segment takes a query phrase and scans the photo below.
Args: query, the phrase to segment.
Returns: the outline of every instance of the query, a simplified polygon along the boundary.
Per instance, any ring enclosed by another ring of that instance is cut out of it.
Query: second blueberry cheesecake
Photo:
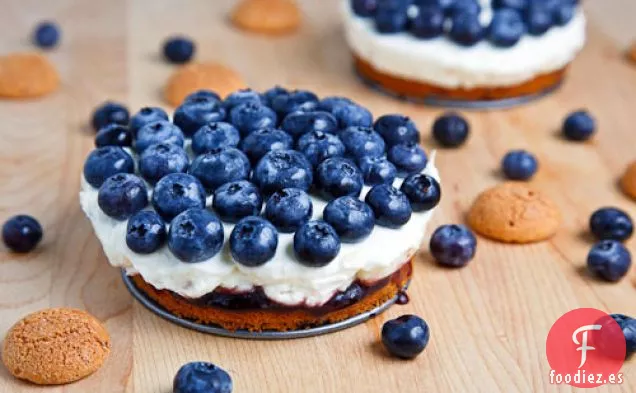
[[[173,315],[231,330],[288,331],[334,323],[365,312],[395,297],[409,281],[413,273],[412,260],[424,239],[426,226],[441,197],[438,171],[419,145],[420,135],[414,123],[404,115],[386,115],[375,119],[367,109],[344,97],[319,98],[311,92],[276,87],[263,93],[243,89],[222,99],[212,92],[200,91],[189,96],[170,119],[160,108],[144,108],[131,118],[129,125],[109,124],[98,133],[99,146],[86,159],[79,199],[112,266],[124,268],[138,288]]]

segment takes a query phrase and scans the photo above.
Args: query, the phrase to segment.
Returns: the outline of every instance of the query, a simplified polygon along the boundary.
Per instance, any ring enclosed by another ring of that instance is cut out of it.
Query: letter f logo
[[[581,362],[578,368],[580,369],[585,363],[587,359],[587,351],[593,350],[597,349],[587,345],[588,341],[588,332],[591,330],[599,330],[603,327],[600,325],[587,325],[579,328],[575,330],[572,336],[572,339],[574,343],[581,346],[577,348],[577,351],[581,351]],[[582,331],[582,339],[580,343],[577,337]]]

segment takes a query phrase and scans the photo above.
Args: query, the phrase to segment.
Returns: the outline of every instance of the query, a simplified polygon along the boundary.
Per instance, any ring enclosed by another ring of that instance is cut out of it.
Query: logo
[[[624,334],[616,321],[603,311],[591,308],[581,308],[566,313],[555,322],[548,334],[546,345],[546,354],[551,368],[550,373],[550,383],[557,384],[566,384],[576,387],[587,388],[596,387],[607,384],[619,384],[623,382],[623,377],[620,371],[625,359],[626,345]]]

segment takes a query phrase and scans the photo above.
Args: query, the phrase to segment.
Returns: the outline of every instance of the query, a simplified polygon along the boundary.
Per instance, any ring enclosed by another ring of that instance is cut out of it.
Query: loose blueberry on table
[[[441,146],[451,148],[457,147],[463,145],[467,139],[470,133],[470,128],[469,124],[461,115],[451,112],[449,112],[437,118],[434,123],[432,129],[432,134],[434,138]]]
[[[534,176],[538,169],[538,162],[535,156],[531,153],[524,150],[514,150],[505,155],[502,161],[502,170],[505,177],[511,180],[528,180]]]
[[[46,21],[38,24],[34,30],[32,39],[34,44],[41,48],[45,49],[49,49],[54,47],[58,44],[60,37],[60,31],[59,26],[55,23],[50,21]]]
[[[473,233],[466,227],[462,225],[456,225],[443,225],[436,229],[431,237],[429,247],[432,255],[440,265],[451,267],[461,267],[466,265],[473,259],[476,252],[477,241]]]
[[[623,278],[628,272],[631,265],[631,254],[620,242],[613,240],[603,240],[593,246],[588,255],[587,260],[587,266],[589,271],[596,276],[610,282],[616,282]]]
[[[12,251],[20,253],[25,253],[34,249],[41,240],[43,236],[43,229],[36,219],[28,215],[17,215],[8,219],[4,224],[2,230],[3,243]]]
[[[632,219],[627,213],[620,209],[612,207],[605,207],[595,211],[590,218],[589,224],[591,232],[593,233],[595,237],[601,240],[608,240],[625,241],[631,237],[634,229]]]
[[[568,115],[564,121],[562,128],[562,132],[565,138],[572,141],[585,141],[591,138],[596,131],[596,121],[588,111],[584,110],[578,110]]]
[[[176,64],[182,64],[190,61],[194,55],[196,48],[195,44],[190,38],[184,37],[171,37],[164,42],[163,47],[163,53],[164,57],[168,62]]]
[[[211,363],[205,362],[192,362],[186,364],[180,368],[175,376],[173,383],[173,393],[232,393],[233,387],[232,380],[230,376],[226,371]]]
[[[91,121],[92,127],[96,132],[108,125],[113,123],[127,126],[129,122],[129,117],[130,117],[128,109],[122,104],[108,101],[102,104],[94,110]]]
[[[427,323],[420,317],[413,315],[404,315],[395,319],[387,321],[382,328],[382,342],[390,354],[397,357],[405,359],[412,359],[419,355],[426,347],[430,339],[430,330]]]

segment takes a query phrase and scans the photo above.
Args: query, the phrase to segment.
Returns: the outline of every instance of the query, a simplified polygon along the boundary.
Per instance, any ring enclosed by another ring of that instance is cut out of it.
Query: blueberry
[[[163,53],[164,57],[168,62],[176,64],[181,64],[189,62],[192,58],[196,49],[195,43],[189,37],[171,37],[164,42],[163,47]]]
[[[585,141],[591,138],[594,134],[596,130],[596,121],[588,111],[584,110],[578,110],[568,115],[563,124],[562,131],[566,139],[573,141]]]
[[[625,338],[626,344],[626,357],[630,357],[634,353],[636,353],[636,319],[624,315],[618,314],[611,314],[610,316],[615,320],[621,329]]]
[[[234,92],[228,95],[224,101],[223,105],[229,113],[233,108],[246,103],[263,104],[261,95],[257,92],[249,88],[245,88]]]
[[[555,24],[559,26],[564,26],[568,24],[573,18],[576,12],[576,8],[574,4],[561,3],[556,9],[553,13],[553,19]]]
[[[239,130],[242,135],[247,135],[256,130],[274,127],[277,125],[277,115],[273,110],[259,103],[253,102],[247,102],[234,107],[230,113],[230,122]]]
[[[416,37],[422,39],[429,39],[438,37],[442,35],[444,31],[444,26],[445,16],[444,11],[442,8],[434,6],[428,6],[426,7],[420,7],[416,16],[411,20],[409,29],[411,34]]]
[[[171,173],[181,173],[186,172],[189,165],[189,160],[187,155],[183,148],[173,144],[160,143],[149,146],[141,155],[139,161],[139,172],[144,179],[153,185],[163,177]]]
[[[452,6],[455,1],[456,0],[414,0],[414,2],[417,6],[422,7],[437,7],[445,10]]]
[[[538,161],[534,155],[524,150],[514,150],[507,153],[502,160],[502,170],[505,177],[511,180],[528,180],[535,175],[538,169]]]
[[[182,104],[195,103],[205,101],[212,101],[216,102],[220,104],[222,100],[220,96],[215,92],[205,89],[201,89],[191,93],[183,100]]]
[[[327,133],[336,133],[338,129],[338,125],[336,120],[329,112],[321,111],[311,111],[309,112],[297,112],[291,113],[285,117],[281,125],[281,128],[291,135],[294,139],[298,139],[304,135],[313,131],[317,131]]]
[[[624,241],[630,238],[633,232],[633,223],[631,218],[625,211],[612,207],[607,207],[596,210],[592,215],[589,222],[590,229],[596,238],[603,240],[609,240]]]
[[[412,213],[412,209],[409,201],[407,197],[404,193],[388,184],[380,184],[371,188],[366,196],[365,201],[372,209],[375,215],[377,224],[391,228],[398,228],[408,222]]]
[[[360,159],[363,157],[374,157],[383,156],[385,153],[385,144],[384,140],[379,134],[369,127],[352,126],[341,131],[338,135],[345,146],[347,154],[356,159]]]
[[[369,17],[374,15],[377,9],[379,0],[352,0],[351,5],[353,12],[357,15],[361,17]]]
[[[412,210],[417,212],[430,210],[437,206],[441,198],[441,187],[437,180],[429,175],[417,173],[409,176],[405,179],[400,188],[400,189],[408,198],[411,204]]]
[[[525,12],[525,19],[527,30],[530,35],[537,36],[543,35],[545,33],[552,27],[553,21],[553,17],[550,9],[541,2],[532,1]]]
[[[169,117],[167,113],[162,109],[157,107],[144,107],[139,110],[136,114],[131,117],[130,122],[130,131],[135,139],[139,130],[140,129],[147,124],[156,122],[157,121],[168,121]]]
[[[155,252],[163,245],[166,240],[166,225],[162,218],[154,211],[140,211],[132,216],[127,223],[126,238],[126,243],[129,249],[136,253],[143,254],[149,254]]]
[[[492,6],[494,9],[498,9],[502,8],[507,9],[512,9],[518,11],[524,11],[528,6],[529,0],[492,0]],[[531,0],[529,1],[535,1]]]
[[[195,154],[203,154],[218,149],[232,147],[237,147],[240,141],[240,133],[233,125],[223,122],[212,122],[203,126],[193,135],[191,147]]]
[[[325,266],[335,258],[339,252],[341,246],[339,238],[335,230],[332,226],[321,220],[307,222],[300,227],[294,235],[294,250],[301,264],[311,267],[321,267]]]
[[[481,6],[477,0],[454,0],[445,10],[448,16],[453,17],[460,14],[470,14],[474,15],[479,16],[481,10]]]
[[[232,393],[232,379],[227,372],[211,363],[203,362],[193,362],[184,365],[179,370],[174,379],[173,386],[173,393]]]
[[[84,176],[87,182],[91,185],[96,188],[100,187],[107,178],[115,174],[122,173],[134,173],[134,162],[131,156],[119,146],[106,146],[97,148],[90,153],[85,162],[83,170]]]
[[[230,249],[233,259],[240,264],[249,267],[254,267],[261,266],[274,257],[278,243],[278,234],[275,227],[268,221],[262,218],[253,216],[241,219],[236,225],[232,231],[230,237]]]
[[[315,167],[328,158],[335,157],[342,157],[345,153],[345,147],[341,140],[336,135],[319,131],[313,131],[302,136],[298,142],[298,149],[307,159],[311,165]]]
[[[109,124],[113,123],[123,125],[128,125],[129,119],[129,110],[122,104],[108,101],[102,104],[95,109],[92,115],[91,123],[94,130],[97,131]]]
[[[228,182],[248,179],[251,168],[248,158],[239,150],[235,148],[225,148],[216,150],[197,156],[191,163],[188,173],[196,177],[208,191],[214,191],[220,186]]]
[[[138,131],[134,146],[137,153],[141,154],[147,148],[152,145],[160,143],[167,144],[173,144],[183,148],[184,144],[184,135],[179,127],[168,121],[157,121],[145,125]]]
[[[116,124],[110,124],[99,130],[95,138],[95,143],[96,147],[111,146],[131,146],[132,142],[132,136],[130,130],[125,126],[120,125]]]
[[[397,144],[413,142],[414,143],[419,143],[420,139],[419,132],[416,125],[409,117],[397,114],[390,114],[379,117],[374,123],[373,128],[384,140],[389,147]]]
[[[171,252],[179,259],[184,262],[190,263],[194,263],[203,261],[213,257],[221,250],[224,238],[223,225],[216,215],[205,209],[201,208],[189,208],[178,215],[172,220],[168,235],[168,245]]]
[[[399,144],[390,148],[388,154],[388,160],[396,166],[399,177],[405,177],[412,174],[421,172],[426,166],[427,162],[427,156],[423,149],[416,143],[408,142],[410,143]]]
[[[263,200],[257,187],[248,181],[243,180],[225,183],[214,191],[213,207],[216,213],[220,216],[222,220],[230,222],[236,222],[244,217],[254,215],[259,215],[261,211]]]
[[[2,230],[3,241],[10,250],[20,253],[25,253],[34,249],[41,240],[43,236],[43,229],[36,219],[27,215],[17,215],[8,219],[4,224]]]
[[[338,128],[343,129],[353,126],[366,127],[372,127],[373,123],[373,117],[370,111],[363,107],[357,104],[344,104],[340,105],[336,105],[331,112],[338,122]]]
[[[315,175],[315,184],[317,188],[323,195],[329,199],[336,198],[342,196],[359,196],[363,186],[364,181],[361,171],[351,160],[340,157],[333,157],[325,160],[317,167]]]
[[[473,233],[465,226],[452,224],[454,225],[444,225],[437,228],[434,232],[430,240],[429,247],[432,255],[437,262],[441,265],[449,267],[462,267],[468,264],[473,258],[476,252],[477,240]]]
[[[456,113],[450,112],[442,115],[435,120],[432,130],[433,138],[442,146],[451,148],[461,146],[467,139],[470,133],[470,127],[467,121],[460,115]]]
[[[354,243],[362,240],[369,236],[373,229],[375,224],[375,217],[373,212],[367,204],[355,197],[349,196],[344,196],[333,200],[326,205],[323,214],[323,219],[335,229],[343,242],[347,242]]]
[[[410,359],[414,358],[422,352],[426,347],[430,338],[430,330],[426,322],[418,316],[412,315],[404,315],[394,319],[390,320],[383,324],[381,336],[383,344],[390,354],[403,359]]]
[[[629,252],[620,242],[613,240],[603,240],[593,246],[588,255],[587,260],[587,266],[589,271],[595,275],[605,280],[614,282],[618,281],[626,275],[631,265],[631,256]]]
[[[271,107],[274,99],[279,96],[289,94],[289,90],[283,87],[277,85],[265,91],[262,95],[262,100],[264,104],[270,107]]]
[[[98,204],[101,210],[107,215],[117,220],[123,220],[127,219],[137,212],[145,208],[148,204],[148,193],[145,184],[142,179],[132,174],[121,173],[109,177],[100,187],[98,193]]]
[[[274,193],[267,201],[264,214],[266,218],[274,224],[278,230],[284,233],[290,233],[294,232],[302,225],[311,219],[313,211],[313,205],[311,199],[305,191],[295,188],[285,188]]]
[[[60,37],[60,30],[58,25],[53,22],[46,21],[38,24],[35,29],[33,35],[33,43],[37,46],[44,49],[49,49],[54,47],[58,44]]]
[[[318,101],[318,97],[312,92],[305,90],[294,90],[287,93],[276,96],[272,101],[271,106],[282,120],[287,114],[300,110],[300,111],[313,110],[317,107]]]
[[[526,27],[522,17],[517,11],[510,9],[501,9],[494,12],[494,15],[488,30],[488,39],[496,47],[508,48],[516,45],[525,33]]]
[[[479,15],[467,12],[461,12],[456,14],[452,18],[452,27],[448,33],[451,40],[462,46],[468,47],[473,46],[483,39],[485,35],[485,28],[480,24]]]
[[[388,184],[392,184],[397,175],[397,169],[386,157],[382,156],[383,157],[363,157],[358,163],[364,178],[364,183],[371,186],[385,183]]]
[[[185,102],[176,109],[173,120],[174,124],[180,128],[186,137],[191,137],[195,133],[203,126],[209,123],[223,121],[226,115],[226,112],[219,102],[213,99],[204,97],[200,97]]]
[[[398,33],[407,29],[409,20],[407,12],[407,7],[386,7],[382,5],[388,2],[379,3],[379,6],[374,16],[375,27],[378,32],[384,34]]]
[[[290,135],[279,129],[271,128],[265,128],[254,131],[241,141],[240,148],[245,153],[252,163],[256,164],[264,155],[271,151],[278,150],[288,150],[293,148],[293,139]]]
[[[253,180],[259,187],[263,193],[267,195],[284,188],[299,188],[303,190],[308,190],[313,181],[313,177],[311,165],[301,153],[293,150],[276,150],[268,153],[262,158],[254,169]]]
[[[201,208],[205,207],[206,197],[203,187],[199,181],[194,177],[190,175],[182,173],[173,173],[165,176],[156,184],[152,196],[152,204],[155,209],[165,220],[169,221],[174,217],[186,210],[192,208]]]
[[[337,96],[330,96],[324,98],[319,101],[317,109],[321,111],[325,111],[333,114],[335,108],[340,106],[353,105],[358,105],[353,101],[347,97]]]

